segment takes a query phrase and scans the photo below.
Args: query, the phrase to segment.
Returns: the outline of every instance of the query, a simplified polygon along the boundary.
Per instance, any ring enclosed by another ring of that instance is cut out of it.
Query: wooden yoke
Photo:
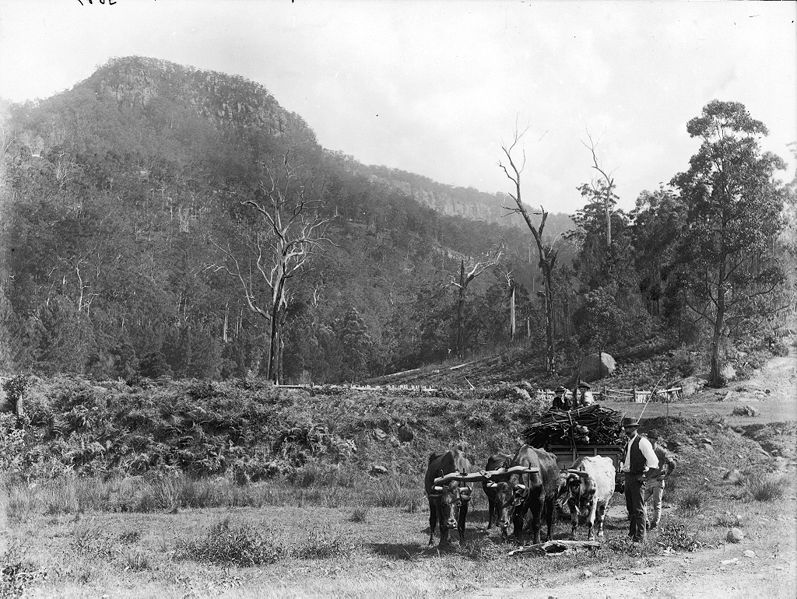
[[[435,486],[447,484],[452,481],[467,482],[465,483],[481,482],[486,480],[491,481],[499,481],[508,479],[512,474],[532,474],[539,473],[539,468],[533,468],[521,466],[514,466],[510,468],[500,468],[496,470],[488,471],[482,471],[473,473],[465,474],[457,472],[453,472],[434,479],[433,483]]]

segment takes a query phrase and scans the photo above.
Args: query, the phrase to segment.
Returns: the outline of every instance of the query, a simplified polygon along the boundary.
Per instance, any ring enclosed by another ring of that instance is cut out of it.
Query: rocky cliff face
[[[210,71],[204,71],[153,58],[139,57],[126,57],[110,61],[96,72],[84,83],[92,87],[98,95],[115,99],[120,105],[150,107],[160,99],[169,100],[179,100],[182,105],[193,110],[219,127],[240,130],[260,129],[271,135],[278,136],[294,135],[301,141],[316,144],[315,135],[300,116],[283,109],[271,94],[261,85],[241,77]]]

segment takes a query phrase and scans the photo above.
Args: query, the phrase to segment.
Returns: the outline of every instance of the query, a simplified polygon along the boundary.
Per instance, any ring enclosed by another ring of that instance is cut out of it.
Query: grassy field
[[[100,512],[33,516],[14,525],[14,541],[29,579],[27,596],[192,597],[330,596],[347,597],[434,597],[448,591],[469,595],[484,589],[519,586],[554,592],[564,585],[577,583],[584,570],[611,577],[618,573],[661,568],[676,555],[691,555],[722,546],[729,526],[741,526],[748,535],[744,547],[762,556],[778,554],[781,567],[791,567],[794,551],[793,538],[782,534],[784,525],[794,530],[795,499],[789,495],[774,502],[720,498],[673,492],[661,531],[652,533],[647,545],[640,550],[627,544],[622,510],[613,510],[606,527],[607,540],[600,550],[552,558],[505,557],[510,546],[501,543],[494,531],[484,532],[485,500],[477,493],[464,545],[454,542],[447,548],[427,547],[427,517],[423,509],[412,513],[405,507],[329,507],[288,505],[259,508],[224,508],[180,510],[176,513],[129,514]],[[554,536],[563,538],[569,527],[561,521]],[[773,589],[771,596],[789,596]]]
[[[673,568],[685,568],[697,576],[717,573],[722,561],[747,549],[758,555],[756,568],[745,571],[746,563],[733,570],[773,597],[793,596],[796,498],[793,475],[782,472],[777,459],[762,454],[759,444],[713,415],[698,417],[657,417],[657,408],[649,408],[652,418],[679,445],[680,467],[667,494],[664,524],[641,549],[627,543],[622,497],[616,496],[606,528],[606,540],[601,549],[554,557],[506,557],[512,546],[502,543],[494,530],[485,531],[486,501],[480,490],[475,491],[465,543],[453,542],[447,547],[428,547],[428,514],[421,482],[423,464],[418,462],[416,475],[367,476],[345,467],[297,480],[279,479],[241,485],[225,476],[196,479],[180,475],[167,479],[143,476],[106,480],[98,477],[68,478],[32,483],[7,483],[11,549],[5,561],[4,589],[23,588],[30,597],[313,597],[432,597],[452,591],[465,596],[492,595],[502,589],[522,589],[526,596],[554,596],[571,587],[585,588],[584,571],[614,588],[621,597],[625,576],[648,572],[660,591],[681,580]],[[747,534],[742,546],[727,545],[725,538],[730,527],[739,527]],[[758,581],[756,571],[786,575],[778,584]],[[566,538],[570,526],[560,521],[554,538]],[[724,473],[738,468],[739,480],[724,480]],[[711,437],[711,450],[698,441]],[[673,575],[672,584],[654,581]],[[713,556],[706,566],[700,556]]]
[[[757,416],[737,416],[733,410],[753,400],[740,392],[736,401],[719,401],[714,391],[691,403],[647,405],[642,428],[658,428],[677,451],[680,465],[666,493],[664,523],[641,548],[627,543],[623,499],[615,495],[602,548],[551,557],[507,557],[514,545],[502,543],[495,530],[485,531],[486,500],[480,489],[475,490],[464,543],[428,547],[428,508],[421,483],[429,451],[462,444],[477,469],[494,450],[515,451],[521,432],[541,407],[496,394],[484,399],[453,390],[443,397],[383,396],[367,393],[282,392],[269,388],[185,383],[147,389],[92,385],[74,380],[42,381],[31,394],[30,409],[35,416],[21,428],[6,418],[2,437],[5,472],[0,540],[6,544],[0,596],[129,597],[434,597],[453,592],[463,596],[588,596],[637,597],[640,591],[656,597],[733,596],[794,597],[797,577],[795,458],[797,454],[797,417],[787,384],[765,401],[756,401]],[[643,405],[606,404],[617,411],[637,416]],[[746,535],[740,544],[726,542],[726,534],[736,526]],[[559,522],[553,537],[566,538],[570,525]]]

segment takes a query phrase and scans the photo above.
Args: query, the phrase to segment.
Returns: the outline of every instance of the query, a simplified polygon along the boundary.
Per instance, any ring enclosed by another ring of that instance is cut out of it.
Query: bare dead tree
[[[269,325],[269,355],[267,378],[278,384],[282,378],[283,329],[291,296],[289,286],[290,280],[299,274],[319,246],[328,241],[325,235],[327,225],[331,219],[322,217],[314,208],[317,203],[311,199],[307,185],[297,166],[292,164],[289,153],[285,153],[277,166],[266,166],[264,179],[260,181],[258,198],[243,200],[240,204],[255,210],[259,225],[247,239],[245,260],[239,258],[229,245],[213,242],[226,258],[221,268],[238,280],[249,310],[262,317]],[[258,295],[258,287],[266,289],[266,293]]]
[[[493,251],[481,261],[476,262],[466,271],[464,258],[461,260],[458,280],[453,280],[449,283],[458,289],[457,305],[457,325],[456,348],[457,356],[461,358],[464,351],[464,310],[466,294],[470,282],[482,274],[487,270],[494,267],[498,264],[503,253],[502,249],[498,249]]]
[[[513,274],[511,270],[507,270],[504,275],[509,292],[510,308],[509,337],[511,342],[515,340],[516,332],[516,283]]]
[[[590,144],[582,141],[582,143],[591,153],[593,164],[591,168],[598,172],[601,178],[601,183],[598,184],[593,181],[589,186],[593,196],[600,199],[603,203],[606,221],[606,240],[607,248],[611,247],[612,241],[611,218],[611,202],[615,186],[615,182],[613,176],[601,167],[598,160],[596,150],[597,145],[593,140],[588,130],[587,135]]]
[[[539,213],[534,213],[542,218],[536,227],[527,208],[522,202],[521,189],[521,174],[525,167],[526,160],[525,151],[522,152],[522,160],[518,166],[513,155],[525,131],[519,133],[516,128],[512,142],[508,147],[502,144],[502,150],[506,160],[499,161],[499,165],[516,190],[509,195],[515,203],[514,207],[503,207],[511,213],[516,213],[522,216],[533,237],[538,250],[539,266],[543,273],[544,291],[543,295],[544,301],[546,328],[546,370],[548,374],[553,374],[556,368],[555,361],[555,351],[553,331],[553,287],[552,276],[557,260],[558,252],[552,245],[543,243],[543,234],[548,214],[541,204]]]

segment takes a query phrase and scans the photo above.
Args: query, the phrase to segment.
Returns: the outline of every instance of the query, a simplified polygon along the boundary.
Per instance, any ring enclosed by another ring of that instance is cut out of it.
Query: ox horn
[[[498,485],[496,482],[492,481],[488,482],[487,482],[486,486],[489,488],[494,488],[498,486]]]
[[[519,484],[515,486],[515,489],[519,490],[524,491],[526,490],[526,486],[523,484]]]
[[[575,474],[583,478],[587,477],[588,475],[587,471],[576,469],[569,469],[567,470],[568,474]]]

